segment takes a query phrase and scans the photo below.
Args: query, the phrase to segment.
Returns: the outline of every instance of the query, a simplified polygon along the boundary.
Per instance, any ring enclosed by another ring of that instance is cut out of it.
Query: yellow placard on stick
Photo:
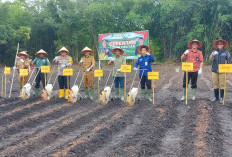
[[[101,69],[97,70],[94,70],[94,77],[103,77],[103,70]]]
[[[182,62],[182,70],[185,71],[192,71],[193,69],[193,63],[191,62]]]
[[[29,69],[20,69],[20,76],[28,76],[29,75],[28,70]]]
[[[44,73],[50,73],[50,66],[41,66],[41,72]]]
[[[148,72],[148,80],[158,80],[159,78],[159,72]]]
[[[73,74],[73,69],[69,68],[71,69],[63,69],[63,75],[66,76],[72,76]]]
[[[219,73],[232,73],[232,64],[219,64]]]
[[[130,73],[131,71],[131,65],[121,65],[121,72],[123,72]]]
[[[7,75],[11,74],[11,68],[9,67],[5,67],[4,70],[4,74]]]

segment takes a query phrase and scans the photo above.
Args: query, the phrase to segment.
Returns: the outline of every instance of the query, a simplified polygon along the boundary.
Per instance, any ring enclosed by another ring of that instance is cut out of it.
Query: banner
[[[140,56],[137,51],[137,47],[141,45],[149,45],[149,31],[139,31],[135,32],[127,32],[119,33],[103,34],[99,34],[98,37],[99,50],[98,51],[99,59],[102,60],[109,60],[116,55],[112,54],[111,50],[116,47],[119,47],[124,50],[124,54],[123,56],[127,59],[136,59]]]

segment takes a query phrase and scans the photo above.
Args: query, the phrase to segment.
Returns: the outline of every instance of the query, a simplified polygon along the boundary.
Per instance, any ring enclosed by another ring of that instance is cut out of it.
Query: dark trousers
[[[59,89],[70,89],[70,76],[58,76]],[[69,87],[68,85],[69,83]]]
[[[197,88],[197,83],[198,75],[198,71],[196,72],[188,72],[188,85],[191,79],[191,88]],[[184,73],[183,84],[183,88],[186,88],[186,72]]]
[[[119,88],[119,86],[120,84],[120,88],[123,89],[124,89],[124,82],[125,78],[123,77],[115,77],[114,80],[115,88]]]
[[[140,81],[141,87],[141,89],[145,89],[145,84],[147,88],[147,89],[151,89],[151,80],[148,80],[147,76],[140,76],[141,82]]]
[[[43,88],[45,88],[46,85],[45,86],[45,74],[46,76],[46,83],[47,85],[47,74],[41,73],[41,70],[40,70],[36,78],[36,83],[35,88],[40,88],[40,81],[42,81]],[[37,70],[37,72],[38,72],[38,71]]]

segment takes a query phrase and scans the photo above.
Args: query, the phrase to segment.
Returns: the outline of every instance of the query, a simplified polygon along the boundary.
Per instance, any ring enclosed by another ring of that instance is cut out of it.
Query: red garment
[[[193,71],[188,71],[191,72],[195,72],[199,70],[200,68],[200,62],[203,62],[203,56],[201,51],[199,50],[198,50],[195,52],[194,53],[192,49],[188,49],[189,53],[188,53],[185,55],[187,63],[188,62],[192,62],[193,64]]]

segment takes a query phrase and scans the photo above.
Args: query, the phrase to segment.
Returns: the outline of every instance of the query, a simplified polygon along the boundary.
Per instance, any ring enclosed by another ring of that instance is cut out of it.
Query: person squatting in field
[[[64,76],[63,73],[63,69],[67,68],[71,68],[73,61],[72,57],[68,55],[69,53],[68,49],[67,49],[64,47],[63,47],[56,53],[60,53],[60,56],[56,56],[53,60],[53,62],[58,63],[58,75],[59,91],[59,98],[61,98],[65,97],[65,99],[68,99],[68,95],[70,87],[70,76]]]
[[[188,85],[191,79],[191,88],[192,88],[191,92],[192,100],[195,100],[195,95],[197,87],[197,83],[198,75],[200,75],[202,74],[203,60],[203,56],[201,51],[199,50],[198,49],[202,47],[202,43],[200,41],[196,40],[193,40],[188,42],[187,46],[189,49],[185,51],[181,58],[182,61],[186,59],[186,62],[190,62],[193,63],[193,69],[192,71],[188,71],[188,83],[187,81]],[[186,72],[184,73],[183,84],[183,95],[181,99],[181,101],[184,101],[186,98]]]
[[[89,54],[93,52],[94,51],[87,47],[86,47],[80,52],[84,54],[84,55],[81,59],[79,63],[82,69],[82,74],[84,86],[85,94],[85,98],[89,98],[93,100],[94,94],[94,73],[93,69],[95,65],[95,61],[94,57]]]
[[[148,80],[147,72],[151,72],[152,70],[151,63],[156,61],[152,55],[150,55],[151,51],[150,47],[146,45],[142,45],[137,48],[137,49],[139,53],[141,56],[139,57],[134,65],[134,70],[139,70],[139,76],[141,80],[140,85],[141,83],[141,94],[139,94],[143,97],[145,97],[150,101],[152,101],[152,93],[151,84],[151,80]],[[145,88],[145,84],[147,88],[146,90]],[[139,65],[139,69],[137,68]]]
[[[115,48],[111,50],[114,55],[115,53],[115,57],[111,59],[111,61],[107,64],[109,65],[113,62],[114,62],[113,73],[113,77],[115,88],[114,87],[115,98],[120,98],[123,102],[124,98],[124,82],[125,78],[123,74],[123,73],[119,72],[121,71],[121,66],[122,64],[126,64],[126,60],[124,56],[121,56],[125,53],[124,52],[121,48]]]
[[[212,101],[215,102],[219,100],[219,90],[220,92],[220,103],[223,103],[224,95],[224,91],[226,86],[225,75],[227,74],[223,73],[219,73],[218,66],[220,64],[221,64],[231,63],[231,56],[227,49],[229,47],[229,43],[225,40],[219,39],[221,40],[217,40],[212,43],[212,46],[214,50],[211,54],[209,58],[213,61],[212,66],[212,76],[214,91],[214,97]]]
[[[47,52],[46,52],[43,49],[39,50],[35,55],[38,57],[36,58],[32,61],[32,65],[36,65],[37,68],[37,72],[38,74],[36,78],[35,93],[36,95],[40,95],[41,94],[40,89],[40,83],[42,80],[43,89],[44,89],[46,85],[45,86],[45,81],[46,83],[47,81],[47,74],[41,73],[41,68],[40,70],[41,66],[51,65],[50,64],[50,63],[47,57],[48,56]],[[46,81],[45,80],[45,74],[46,76]]]

